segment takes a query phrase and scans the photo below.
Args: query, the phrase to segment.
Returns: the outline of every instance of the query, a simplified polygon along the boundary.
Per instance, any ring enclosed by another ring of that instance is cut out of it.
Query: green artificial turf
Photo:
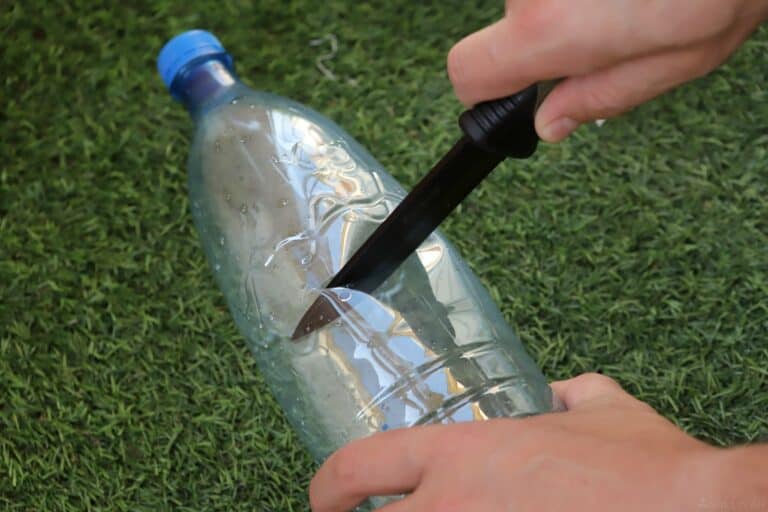
[[[355,136],[403,183],[410,187],[457,137],[458,105],[444,71],[444,57],[455,40],[502,15],[502,1],[391,1],[386,2],[257,0],[248,2],[111,2],[109,8],[86,0],[11,2],[0,7],[0,155],[0,510],[307,510],[305,490],[314,467],[266,389],[212,279],[191,223],[186,196],[185,160],[191,124],[182,107],[171,101],[155,70],[155,55],[168,38],[192,26],[214,30],[231,52],[246,83],[300,100],[334,119]],[[768,30],[761,31],[720,71],[601,127],[587,126],[565,144],[543,147],[531,161],[506,163],[443,226],[484,282],[547,376],[554,380],[586,371],[603,371],[697,437],[721,445],[765,439],[768,424]],[[338,39],[338,53],[322,61],[335,79],[317,69],[316,59],[329,51],[329,43],[310,44],[329,33]]]

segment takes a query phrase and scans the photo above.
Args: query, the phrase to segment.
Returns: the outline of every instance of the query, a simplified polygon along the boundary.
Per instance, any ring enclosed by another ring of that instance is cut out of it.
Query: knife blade
[[[511,96],[479,104],[461,114],[459,122],[463,135],[374,231],[324,287],[328,289],[341,287],[371,293],[389,277],[400,265],[484,179],[506,158],[528,158],[535,152],[539,140],[535,130],[534,119],[538,106],[554,84],[548,82],[533,85]],[[337,303],[332,303],[322,292],[300,319],[291,338],[295,341],[332,322],[340,316]]]

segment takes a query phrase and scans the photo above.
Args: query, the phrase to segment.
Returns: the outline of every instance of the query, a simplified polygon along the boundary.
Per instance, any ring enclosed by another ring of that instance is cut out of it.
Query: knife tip
[[[331,322],[339,318],[340,314],[338,310],[325,295],[321,294],[315,300],[306,311],[299,321],[291,337],[291,341],[295,342],[315,331],[327,325]]]

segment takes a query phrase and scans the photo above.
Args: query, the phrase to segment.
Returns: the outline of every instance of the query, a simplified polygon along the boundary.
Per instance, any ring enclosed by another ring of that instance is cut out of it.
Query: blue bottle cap
[[[197,29],[184,32],[176,36],[167,42],[158,55],[157,62],[158,70],[165,84],[169,88],[178,73],[188,64],[194,60],[204,56],[211,56],[218,55],[230,68],[232,64],[232,59],[218,39],[209,32]]]

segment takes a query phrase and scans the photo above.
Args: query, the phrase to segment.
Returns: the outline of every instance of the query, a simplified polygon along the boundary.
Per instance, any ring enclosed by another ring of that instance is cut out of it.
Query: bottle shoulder
[[[212,119],[230,116],[233,110],[242,110],[246,115],[249,110],[254,116],[264,112],[273,112],[279,114],[289,114],[295,116],[308,118],[315,122],[333,123],[332,121],[310,107],[289,98],[270,92],[253,90],[244,86],[237,88],[213,102],[202,110],[196,121],[198,127],[208,128]]]

